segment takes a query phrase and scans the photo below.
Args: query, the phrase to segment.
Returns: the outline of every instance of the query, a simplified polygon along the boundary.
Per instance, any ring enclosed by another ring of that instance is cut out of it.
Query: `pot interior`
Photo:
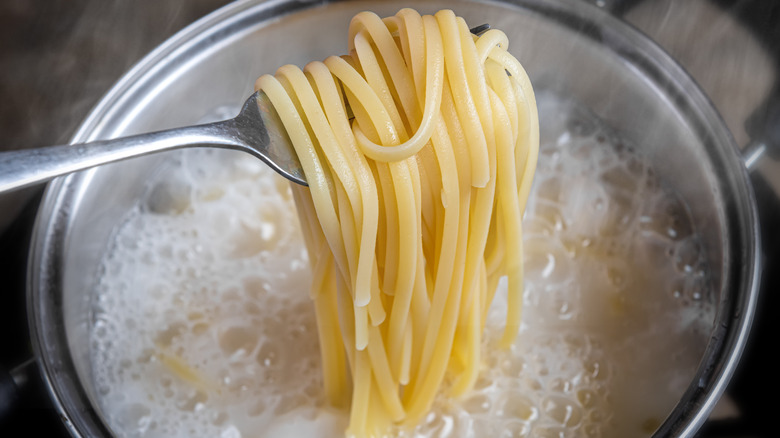
[[[701,299],[717,306],[718,312],[707,329],[714,340],[702,348],[701,367],[684,385],[689,388],[672,414],[663,424],[658,433],[694,431],[721,392],[741,348],[738,340],[749,319],[749,300],[755,290],[756,240],[752,195],[728,132],[707,100],[684,72],[656,47],[633,30],[587,4],[540,1],[499,2],[423,1],[414,6],[423,14],[449,7],[472,25],[486,23],[507,33],[511,51],[528,71],[541,102],[547,95],[573,102],[608,125],[646,157],[659,180],[665,181],[686,205],[691,222],[701,235],[701,244],[710,268],[708,293]],[[251,91],[256,77],[289,63],[300,65],[345,51],[345,32],[352,14],[369,9],[382,16],[394,14],[403,3],[364,1],[330,3],[277,1],[257,4],[243,2],[229,6],[192,25],[142,61],[112,91],[81,127],[75,141],[124,135],[232,116]],[[101,260],[119,225],[149,189],[148,183],[183,156],[177,151],[106,166],[56,181],[50,186],[39,216],[32,257],[30,302],[33,330],[43,369],[74,433],[89,436],[109,433],[98,409],[100,393],[93,379],[89,338],[94,325],[94,292],[101,274]],[[542,117],[543,142],[558,138]],[[732,321],[741,308],[744,316]]]

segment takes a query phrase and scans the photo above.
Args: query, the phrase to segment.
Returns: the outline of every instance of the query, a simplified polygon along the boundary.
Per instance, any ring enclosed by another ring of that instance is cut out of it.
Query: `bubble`
[[[148,428],[151,422],[150,413],[151,415],[151,409],[146,405],[138,403],[132,403],[123,407],[118,416],[117,421],[124,428],[139,434],[143,434]]]
[[[477,414],[486,413],[491,410],[491,401],[489,397],[484,394],[476,394],[466,399],[462,404],[463,409],[473,414]]]
[[[230,356],[238,354],[246,355],[251,354],[258,342],[258,335],[253,329],[246,327],[231,327],[224,332],[220,337],[219,343],[222,350],[226,355]]]
[[[678,241],[687,238],[693,234],[693,227],[688,209],[676,193],[656,187],[654,195],[649,198],[647,202],[643,204],[643,211],[639,222],[639,226],[642,231],[657,238],[670,241]]]
[[[603,380],[608,378],[608,374],[605,366],[598,360],[588,359],[583,364],[583,372],[588,381],[594,381]]]
[[[571,382],[565,379],[561,378],[555,378],[551,380],[550,389],[555,392],[563,393],[567,393],[571,391],[573,386]]]
[[[566,438],[571,436],[566,430],[565,428],[557,426],[538,426],[533,428],[531,435],[532,436],[540,438]]]
[[[531,428],[529,424],[525,422],[515,421],[508,421],[503,424],[503,430],[499,436],[501,438],[523,438],[530,437]]]
[[[155,214],[172,215],[177,215],[183,213],[191,204],[192,186],[181,179],[163,180],[151,188],[146,196],[145,207],[148,211]]]
[[[597,396],[596,393],[589,389],[580,389],[576,395],[578,400],[582,407],[587,408],[593,407],[595,405]]]
[[[173,342],[176,337],[181,335],[186,329],[186,324],[179,322],[174,322],[165,327],[162,331],[157,334],[155,341],[156,344],[162,347],[167,347],[171,346]]]
[[[417,435],[427,437],[446,437],[451,436],[454,429],[454,419],[448,415],[435,412],[430,412],[426,417],[423,423],[416,428]]]
[[[568,280],[571,274],[570,267],[570,262],[565,250],[559,243],[546,239],[533,237],[525,240],[524,245],[524,257],[527,280],[530,281],[548,285],[562,282]]]
[[[697,266],[700,256],[701,251],[698,243],[693,239],[685,239],[676,245],[673,257],[674,265],[678,272],[691,273],[694,271]]]
[[[697,302],[702,300],[706,291],[706,284],[705,279],[696,275],[692,275],[685,278],[684,285],[683,284],[684,290],[683,295],[693,301]]]
[[[581,408],[574,403],[569,398],[556,396],[549,396],[542,401],[542,411],[545,416],[553,420],[559,424],[568,428],[571,428],[580,424],[583,416]]]
[[[582,428],[585,437],[590,438],[598,438],[602,437],[601,428],[596,424],[585,424]]]
[[[532,377],[527,377],[523,380],[525,385],[529,390],[536,391],[542,390],[544,386],[540,380],[536,378]]]
[[[518,377],[523,375],[526,368],[526,364],[522,357],[510,356],[512,357],[506,357],[501,363],[501,368],[504,374],[508,376],[516,376]]]
[[[504,418],[518,419],[526,421],[530,421],[534,419],[538,416],[538,409],[533,402],[533,401],[526,396],[517,392],[512,391],[503,394],[498,403],[497,415]]]

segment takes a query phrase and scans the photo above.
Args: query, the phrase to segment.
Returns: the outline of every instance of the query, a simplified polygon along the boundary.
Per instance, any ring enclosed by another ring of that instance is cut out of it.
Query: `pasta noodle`
[[[303,70],[289,65],[256,80],[256,89],[265,91],[279,114],[303,166],[310,189],[292,186],[314,275],[311,296],[315,305],[323,365],[324,387],[330,404],[351,407],[348,435],[379,436],[392,422],[413,425],[427,413],[449,369],[453,374],[451,393],[461,395],[474,385],[480,365],[481,332],[499,277],[508,276],[508,313],[502,345],[510,346],[519,328],[522,297],[522,254],[521,221],[538,154],[538,121],[533,91],[522,65],[507,52],[508,40],[502,32],[492,29],[478,37],[471,34],[464,20],[447,9],[425,17],[408,8],[382,19],[369,11],[354,16],[349,27],[349,54],[307,64]]]

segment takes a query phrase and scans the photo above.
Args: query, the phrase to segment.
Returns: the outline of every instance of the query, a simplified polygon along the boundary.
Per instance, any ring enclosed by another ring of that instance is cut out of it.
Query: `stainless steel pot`
[[[507,32],[513,52],[527,68],[536,88],[572,98],[589,108],[631,140],[647,155],[662,178],[671,183],[690,207],[694,224],[702,232],[713,275],[713,301],[719,307],[709,343],[696,375],[672,413],[656,432],[656,436],[691,436],[700,427],[722,393],[739,360],[751,324],[760,272],[759,236],[755,201],[745,168],[727,128],[709,102],[687,74],[655,44],[612,16],[585,3],[548,0],[482,1],[418,1],[414,6],[424,13],[450,7],[472,24],[488,23]],[[254,78],[288,62],[300,65],[344,50],[344,30],[351,15],[361,10],[372,10],[382,15],[394,14],[404,3],[371,1],[335,2],[277,0],[264,2],[238,1],[196,22],[159,47],[124,76],[83,123],[73,141],[83,141],[193,123],[222,106],[234,107],[250,94]],[[40,369],[67,426],[74,436],[110,436],[98,409],[90,369],[88,335],[91,319],[91,293],[97,281],[99,261],[116,225],[144,190],[144,183],[166,157],[161,155],[115,164],[54,181],[48,188],[38,215],[30,252],[28,304],[33,342]],[[177,103],[187,101],[185,111]]]

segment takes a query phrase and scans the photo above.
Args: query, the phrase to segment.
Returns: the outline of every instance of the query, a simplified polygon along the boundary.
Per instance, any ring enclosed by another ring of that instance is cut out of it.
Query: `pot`
[[[708,416],[736,368],[752,321],[761,265],[756,203],[744,164],[724,122],[690,77],[660,48],[632,28],[599,9],[584,3],[548,0],[480,1],[420,1],[414,6],[425,14],[450,7],[472,24],[488,23],[507,32],[513,52],[526,68],[538,92],[548,92],[576,100],[632,141],[649,158],[660,177],[671,184],[689,207],[694,225],[702,234],[710,266],[714,267],[710,300],[718,306],[709,341],[696,374],[677,405],[657,430],[656,436],[692,436]],[[288,63],[301,64],[344,51],[344,30],[352,14],[370,9],[381,16],[394,14],[404,4],[378,1],[330,2],[277,0],[233,3],[189,26],[146,57],[120,80],[86,119],[72,141],[80,142],[183,125],[223,116],[250,95],[255,77]],[[32,240],[28,277],[28,309],[32,339],[39,367],[65,423],[73,436],[111,436],[99,409],[97,389],[91,378],[88,335],[92,324],[92,296],[99,274],[99,261],[118,223],[144,192],[145,185],[166,159],[166,153],[94,169],[54,181],[47,189],[39,211]],[[185,110],[177,103],[187,101]]]

